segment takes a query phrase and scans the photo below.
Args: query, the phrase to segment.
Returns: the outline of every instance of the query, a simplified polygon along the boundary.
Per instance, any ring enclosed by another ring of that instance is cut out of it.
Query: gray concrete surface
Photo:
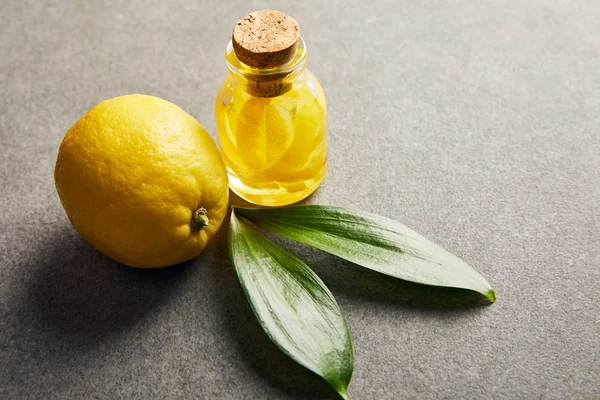
[[[487,278],[497,291],[498,303],[488,307],[454,308],[447,303],[453,294],[380,279],[317,251],[288,243],[284,244],[315,268],[330,286],[347,318],[357,357],[349,395],[354,399],[600,399],[600,277],[600,9],[596,1],[444,1],[296,2],[114,1],[2,0],[0,8],[0,397],[10,399],[42,398],[243,399],[325,398],[331,395],[316,378],[301,371],[270,346],[254,322],[228,262],[224,237],[220,236],[200,258],[169,270],[146,272],[122,267],[93,250],[69,225],[53,186],[53,168],[59,143],[70,126],[98,101],[126,93],[145,93],[171,100],[196,117],[214,135],[213,99],[225,72],[223,52],[236,18],[256,9],[277,8],[297,17],[310,50],[310,68],[321,81],[329,99],[330,167],[325,183],[309,202],[356,207],[400,220],[464,258]]]

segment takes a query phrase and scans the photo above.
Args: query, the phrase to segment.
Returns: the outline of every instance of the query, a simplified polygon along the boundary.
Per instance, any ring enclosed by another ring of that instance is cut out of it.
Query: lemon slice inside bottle
[[[268,99],[258,98],[253,97],[246,102],[240,112],[236,124],[236,142],[239,156],[247,166],[256,169],[262,169],[266,164],[267,153],[266,146],[265,123],[265,109]]]
[[[281,159],[284,154],[289,150],[292,144],[294,136],[294,127],[291,114],[287,109],[281,106],[269,104],[265,108],[265,127],[266,149],[266,167],[271,166]]]
[[[285,152],[272,158],[269,166],[255,176],[254,179],[259,180],[273,180],[281,182],[289,181],[293,175],[293,180],[301,178],[298,172],[305,166],[313,154],[318,137],[324,133],[324,113],[321,104],[309,93],[297,92],[297,105],[294,107],[296,112],[291,124],[286,120],[285,127],[291,131],[291,135],[287,135],[285,145],[277,145],[277,153],[281,149],[285,148]],[[283,140],[282,135],[277,140]],[[283,105],[275,107],[281,108]],[[291,114],[286,108],[287,113]]]
[[[268,99],[254,98],[248,100],[241,110],[236,125],[236,138],[238,153],[246,165],[258,171],[268,168],[277,162],[290,148],[294,135],[294,126],[290,112],[282,106],[270,104]]]

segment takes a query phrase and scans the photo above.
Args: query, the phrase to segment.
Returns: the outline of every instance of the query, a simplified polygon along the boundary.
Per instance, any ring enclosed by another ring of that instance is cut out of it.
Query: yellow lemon
[[[215,144],[210,136],[194,118],[172,103],[148,95],[127,95],[104,101],[93,108],[69,129],[61,144],[55,168],[55,183],[60,199],[70,221],[77,231],[102,253],[124,264],[134,267],[150,268],[167,266],[189,260],[202,252],[208,240],[218,231],[226,213],[228,204],[228,183],[225,167]]]

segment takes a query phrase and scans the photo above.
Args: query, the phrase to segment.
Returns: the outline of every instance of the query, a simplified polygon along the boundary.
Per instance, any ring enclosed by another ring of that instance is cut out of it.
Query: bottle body
[[[267,206],[280,206],[294,203],[305,198],[315,191],[323,179],[327,168],[326,103],[323,91],[317,79],[306,68],[306,48],[302,42],[298,49],[296,57],[285,67],[269,70],[258,70],[245,66],[238,61],[230,45],[226,54],[229,72],[216,97],[215,110],[220,148],[229,175],[230,187],[237,195],[252,203]]]

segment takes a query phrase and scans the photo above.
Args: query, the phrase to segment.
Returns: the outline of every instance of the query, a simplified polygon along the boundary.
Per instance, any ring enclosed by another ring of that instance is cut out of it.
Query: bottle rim
[[[279,67],[268,69],[263,69],[255,68],[241,62],[235,54],[232,41],[230,41],[226,49],[225,56],[227,66],[230,72],[239,77],[252,80],[261,79],[269,80],[270,77],[280,79],[300,72],[306,67],[308,50],[305,41],[300,36],[298,43],[296,54],[289,62]]]

